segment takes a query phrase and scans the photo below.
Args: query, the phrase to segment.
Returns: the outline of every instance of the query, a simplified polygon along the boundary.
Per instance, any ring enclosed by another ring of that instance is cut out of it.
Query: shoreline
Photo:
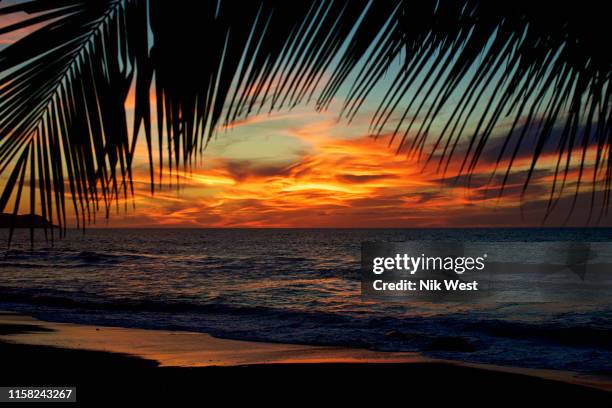
[[[380,352],[362,349],[258,342],[222,339],[203,333],[179,331],[141,329],[49,322],[9,311],[0,311],[0,344],[4,349],[18,347],[24,350],[43,348],[59,353],[82,352],[103,353],[126,359],[137,359],[152,367],[174,369],[205,369],[225,367],[286,366],[314,367],[323,365],[426,366],[452,366],[459,370],[465,369],[482,371],[494,375],[506,375],[524,377],[596,390],[603,390],[612,398],[612,377],[599,376],[552,370],[499,366],[429,358],[413,352]]]
[[[389,353],[353,348],[258,342],[217,338],[205,333],[185,331],[161,330],[50,322],[11,312],[0,312],[0,341],[35,346],[44,346],[65,349],[76,349],[107,352],[134,356],[147,360],[156,361],[160,367],[192,367],[239,366],[259,364],[329,363],[404,363],[429,362],[433,360],[411,352]],[[10,328],[2,335],[2,326]],[[10,332],[11,325],[18,330]]]

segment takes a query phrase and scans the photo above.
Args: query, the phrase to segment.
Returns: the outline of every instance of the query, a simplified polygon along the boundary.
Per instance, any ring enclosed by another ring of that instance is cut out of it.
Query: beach
[[[487,395],[504,395],[504,401],[523,401],[535,392],[549,401],[603,403],[612,402],[612,379],[550,370],[517,369],[430,359],[414,353],[377,352],[353,348],[309,346],[224,340],[201,333],[132,329],[45,322],[10,312],[2,312],[0,316],[0,354],[2,361],[1,384],[11,386],[43,385],[77,386],[77,402],[103,405],[117,401],[147,402],[156,405],[165,405],[177,400],[219,397],[228,400],[247,400],[286,401],[292,396],[302,401],[321,401],[356,402],[368,397],[380,402],[399,402],[426,395],[430,401],[465,402],[487,402]]]

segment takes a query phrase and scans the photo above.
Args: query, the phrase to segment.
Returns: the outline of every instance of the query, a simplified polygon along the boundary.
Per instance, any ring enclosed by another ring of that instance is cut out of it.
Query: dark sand
[[[117,353],[60,348],[56,347],[15,343],[11,335],[28,333],[33,336],[48,333],[49,328],[28,324],[4,322],[0,327],[0,386],[44,385],[49,386],[76,386],[78,405],[109,406],[120,402],[137,403],[141,406],[184,406],[176,402],[196,401],[201,406],[234,403],[276,402],[289,406],[308,403],[317,404],[335,403],[368,405],[378,407],[382,404],[433,405],[443,402],[461,403],[479,406],[498,406],[503,403],[528,404],[535,401],[570,404],[612,406],[612,392],[576,384],[533,376],[439,362],[418,362],[396,363],[383,362],[341,363],[335,362],[283,363],[196,367],[176,367],[160,366],[158,361]]]

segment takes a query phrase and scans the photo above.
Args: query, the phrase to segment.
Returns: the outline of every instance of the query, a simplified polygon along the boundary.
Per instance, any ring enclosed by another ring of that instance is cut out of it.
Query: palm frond
[[[0,52],[0,174],[7,178],[0,200],[0,212],[13,201],[18,212],[22,188],[28,172],[31,212],[39,207],[44,217],[66,226],[65,195],[86,225],[102,205],[107,215],[116,198],[131,196],[131,159],[142,127],[148,145],[152,189],[155,164],[159,171],[190,165],[193,155],[201,152],[219,124],[228,124],[265,109],[273,111],[314,100],[318,109],[327,109],[347,85],[342,114],[350,121],[384,87],[370,126],[376,135],[391,128],[399,150],[413,154],[445,171],[456,156],[462,161],[459,174],[471,174],[504,120],[509,124],[497,154],[504,185],[525,141],[535,142],[525,186],[529,183],[537,163],[548,146],[554,143],[557,159],[549,210],[565,185],[568,173],[577,160],[579,168],[576,196],[582,182],[588,148],[597,148],[592,181],[593,191],[602,191],[608,208],[612,175],[610,156],[612,47],[607,39],[607,15],[601,2],[576,3],[552,1],[495,2],[472,0],[321,0],[195,1],[98,0],[34,0],[0,8],[0,16],[20,12],[31,13],[29,18],[0,28],[0,34],[40,24],[44,25]],[[124,105],[130,87],[135,88],[135,115],[129,132]],[[153,114],[157,120],[159,158],[153,159]],[[150,90],[155,92],[156,112],[151,112]]]
[[[35,211],[36,197],[43,218],[66,228],[66,196],[71,197],[73,206],[82,224],[89,223],[103,201],[107,212],[113,200],[121,194],[127,197],[130,186],[130,166],[131,156],[124,104],[138,61],[135,49],[147,49],[145,44],[134,44],[135,40],[146,41],[146,27],[144,3],[115,1],[62,1],[28,2],[0,9],[0,14],[22,11],[39,15],[11,27],[4,27],[5,31],[47,21],[48,23],[0,52],[0,71],[4,74],[0,79],[0,174],[8,169],[12,172],[4,187],[0,208],[2,213],[16,188],[14,212],[19,208],[25,170],[29,167],[31,203],[31,212]],[[128,31],[145,34],[138,37],[128,35]]]
[[[598,151],[593,173],[593,192],[600,189],[604,194],[604,208],[609,204],[611,163],[609,159],[610,143],[612,48],[608,40],[607,17],[600,3],[547,2],[494,2],[465,0],[401,2],[391,18],[392,24],[375,43],[369,60],[360,70],[344,104],[343,114],[351,119],[401,52],[403,66],[396,75],[372,118],[371,127],[379,135],[395,114],[400,115],[392,133],[400,137],[398,149],[420,155],[426,153],[426,163],[438,161],[438,169],[446,169],[459,151],[462,163],[459,173],[472,173],[485,147],[497,131],[501,120],[508,119],[511,124],[498,153],[498,164],[507,158],[503,185],[505,185],[518,153],[528,138],[535,139],[531,165],[524,184],[526,188],[544,148],[551,143],[557,144],[557,164],[551,191],[550,210],[564,185],[573,160],[578,156],[579,173],[575,194],[577,198],[583,178],[587,148],[597,146]],[[336,71],[318,101],[319,109],[328,106],[349,71],[357,65],[365,53],[363,46],[360,53],[345,55],[342,68]]]
[[[221,121],[228,124],[266,106],[272,110],[295,106],[314,90],[323,73],[337,54],[367,6],[367,0],[347,1],[260,1],[238,2],[228,1],[212,2],[151,2],[150,14],[153,43],[151,63],[154,71],[157,102],[158,133],[160,138],[167,136],[168,164],[170,168],[186,164],[194,151],[203,146]]]

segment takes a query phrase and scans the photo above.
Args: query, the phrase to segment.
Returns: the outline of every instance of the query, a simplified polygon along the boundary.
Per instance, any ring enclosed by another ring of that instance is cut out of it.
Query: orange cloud
[[[388,136],[375,139],[369,136],[338,135],[336,121],[323,119],[303,126],[289,126],[283,131],[298,142],[310,146],[289,162],[273,162],[212,156],[205,156],[205,166],[188,172],[173,173],[173,181],[178,176],[180,184],[179,190],[167,189],[151,197],[146,172],[137,170],[136,212],[111,221],[111,226],[273,227],[402,227],[470,225],[476,226],[508,223],[516,227],[521,200],[541,201],[547,198],[547,190],[541,186],[550,184],[550,168],[534,173],[534,186],[523,196],[523,180],[530,161],[517,163],[517,169],[508,180],[502,198],[498,194],[503,173],[491,179],[492,163],[483,163],[472,177],[472,188],[466,189],[466,177],[453,177],[460,164],[459,158],[454,160],[446,177],[401,154],[388,147]],[[524,223],[537,223],[541,218],[541,213]]]

